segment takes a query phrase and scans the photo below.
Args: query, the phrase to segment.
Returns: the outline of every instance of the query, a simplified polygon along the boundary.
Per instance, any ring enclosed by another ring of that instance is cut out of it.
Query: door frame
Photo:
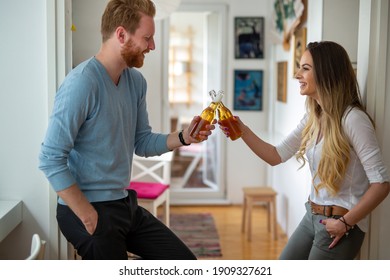
[[[217,168],[217,181],[219,188],[216,190],[211,188],[187,189],[171,189],[171,204],[183,205],[188,204],[226,204],[230,202],[227,199],[225,179],[226,178],[225,173],[226,167],[224,163],[225,159],[224,152],[226,143],[218,132],[216,126],[216,131],[212,132],[215,134],[217,145],[217,155],[218,159]],[[227,5],[223,3],[217,4],[206,4],[182,3],[177,10],[179,12],[214,12],[219,14],[219,25],[223,30],[216,35],[220,36],[220,51],[221,55],[218,64],[221,70],[220,79],[220,84],[222,90],[227,88],[226,76],[222,71],[227,68],[227,48],[223,47],[225,42],[227,42],[227,22],[228,10]],[[163,41],[165,46],[169,46],[169,20],[165,20],[164,25],[164,30],[165,38]],[[168,70],[163,72],[164,88],[168,89]],[[168,69],[168,50],[163,53],[167,56],[163,61],[164,65],[164,69]],[[169,118],[169,107],[162,109],[165,115],[164,117],[167,121]]]
[[[384,161],[388,164],[390,160],[390,156],[384,152],[389,151],[384,143],[387,143],[386,135],[388,135],[386,129],[389,125],[388,114],[386,109],[389,102],[389,86],[386,82],[390,72],[390,57],[388,44],[390,39],[388,32],[390,28],[390,19],[389,15],[390,7],[388,0],[380,0],[376,1],[364,0],[360,0],[358,59],[358,68],[357,77],[364,99],[366,100],[367,110],[374,119],[376,124],[378,141],[382,151]],[[388,196],[370,215],[370,230],[367,232],[365,240],[361,249],[360,259],[387,259],[389,255],[389,247],[386,234],[381,233],[389,231],[387,212],[390,206],[390,200]]]

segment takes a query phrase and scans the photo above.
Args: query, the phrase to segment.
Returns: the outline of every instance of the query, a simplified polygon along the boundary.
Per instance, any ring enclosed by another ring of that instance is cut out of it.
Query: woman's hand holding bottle
[[[246,127],[245,125],[238,116],[232,116],[230,119],[230,125],[226,125],[226,123],[220,120],[218,122],[219,127],[226,137],[230,137],[233,140],[235,140],[243,135],[243,133]],[[239,137],[237,137],[237,135],[236,131],[240,131]]]

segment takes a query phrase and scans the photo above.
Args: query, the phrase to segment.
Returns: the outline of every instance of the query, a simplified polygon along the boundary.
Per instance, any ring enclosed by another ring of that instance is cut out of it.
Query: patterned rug
[[[209,213],[198,213],[194,214],[170,214],[170,227],[178,236],[191,250],[198,258],[213,257],[218,257],[222,255],[220,246],[218,233],[215,224],[213,216]]]

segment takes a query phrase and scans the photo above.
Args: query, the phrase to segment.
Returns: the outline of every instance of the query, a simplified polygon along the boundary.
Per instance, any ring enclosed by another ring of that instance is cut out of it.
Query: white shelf
[[[0,242],[4,239],[5,239],[8,234],[19,224],[22,222],[22,205],[23,205],[22,201],[16,201],[0,200]]]

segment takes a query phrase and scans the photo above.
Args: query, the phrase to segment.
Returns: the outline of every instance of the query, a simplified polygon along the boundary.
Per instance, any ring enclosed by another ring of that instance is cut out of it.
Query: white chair
[[[177,149],[179,153],[179,155],[185,157],[192,158],[192,159],[185,172],[181,180],[180,187],[178,188],[183,188],[187,183],[191,176],[196,170],[200,161],[202,160],[202,155],[203,148],[202,143],[194,143],[189,146],[182,146]]]
[[[157,217],[157,210],[159,206],[163,206],[163,221],[169,228],[169,206],[170,208],[169,192],[171,173],[171,164],[173,152],[169,152],[159,156],[145,158],[134,155],[133,161],[131,182],[128,188],[136,191],[139,205],[143,207]]]
[[[28,260],[43,260],[44,258],[46,241],[41,239],[39,235],[37,234],[33,234],[32,239],[30,255],[25,259]]]

